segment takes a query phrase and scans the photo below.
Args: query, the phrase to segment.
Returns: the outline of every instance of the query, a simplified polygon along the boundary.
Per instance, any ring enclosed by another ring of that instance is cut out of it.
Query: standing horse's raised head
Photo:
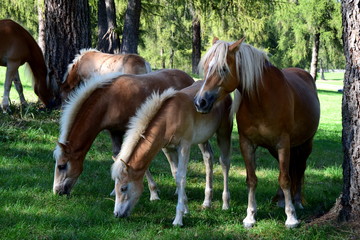
[[[237,79],[238,72],[236,54],[244,38],[241,39],[231,44],[217,39],[219,38],[214,38],[212,46],[202,59],[199,65],[203,72],[205,81],[202,87],[199,91],[194,100],[195,106],[198,112],[207,113],[211,110],[214,103],[224,98],[228,94],[236,89],[239,84]]]
[[[134,173],[129,173],[132,171],[131,167],[127,165],[124,161],[119,159],[120,160],[116,160],[112,168],[112,176],[115,181],[115,188],[116,198],[115,202],[114,213],[115,217],[127,217],[130,215],[131,211],[138,201],[143,191],[143,174],[141,175]]]
[[[82,164],[75,164],[79,162],[75,159],[83,159],[82,154],[72,153],[70,146],[60,143],[59,142],[54,152],[54,157],[56,161],[55,166],[54,178],[53,189],[54,194],[65,195],[63,194],[69,195],[72,188],[76,182],[79,176],[82,171]],[[73,160],[73,164],[69,163]]]

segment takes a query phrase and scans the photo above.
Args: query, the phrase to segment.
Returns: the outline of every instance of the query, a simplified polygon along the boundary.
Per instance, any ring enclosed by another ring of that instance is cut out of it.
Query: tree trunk
[[[193,16],[192,27],[193,32],[192,45],[192,73],[196,74],[200,73],[198,71],[198,65],[200,61],[201,55],[201,28],[200,21],[197,15],[195,15]]]
[[[67,69],[68,64],[72,62],[76,54],[78,54],[80,49],[85,48],[89,48],[91,45],[90,32],[90,26],[89,7],[88,0],[76,0],[72,1],[64,0],[45,0],[45,59],[48,65],[49,73],[49,79],[52,83],[56,83],[57,87],[62,81],[63,76]]]
[[[320,60],[320,66],[321,80],[326,80],[325,77],[324,71],[325,72],[322,60]]]
[[[114,53],[120,53],[120,41],[118,35],[116,31],[117,26],[116,23],[116,15],[115,4],[114,0],[98,0],[98,50],[103,52]]]
[[[38,0],[38,19],[39,25],[38,32],[39,30],[38,37],[38,44],[41,49],[44,55],[45,51],[45,27],[44,10],[44,0]]]
[[[360,130],[360,50],[359,46],[360,38],[360,0],[342,0],[343,36],[344,49],[346,60],[346,68],[344,82],[344,88],[342,108],[343,128],[342,138],[344,155],[343,164],[343,189],[341,197],[337,207],[339,211],[338,220],[343,221],[358,219],[360,218]]]
[[[312,56],[310,69],[310,73],[314,80],[316,81],[317,68],[318,62],[319,42],[320,44],[320,33],[315,33],[313,37],[314,37],[313,41]]]
[[[128,0],[128,4],[127,9],[125,15],[124,26],[122,42],[121,47],[121,53],[136,53],[137,55],[137,50],[139,38],[139,27],[140,23],[141,5],[141,0]]]

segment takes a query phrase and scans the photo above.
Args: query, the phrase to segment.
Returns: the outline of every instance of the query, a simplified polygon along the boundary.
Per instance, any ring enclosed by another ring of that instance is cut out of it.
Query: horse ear
[[[241,43],[245,40],[245,37],[242,38],[231,45],[230,44],[229,51],[233,52],[231,51],[235,51],[240,47]]]
[[[214,44],[220,39],[218,37],[214,37],[212,43],[213,44]]]
[[[112,158],[115,163],[116,159],[113,155],[112,157]]]
[[[69,145],[68,147],[66,144],[65,144],[58,142],[57,143],[60,147],[64,153],[69,153],[70,151]]]

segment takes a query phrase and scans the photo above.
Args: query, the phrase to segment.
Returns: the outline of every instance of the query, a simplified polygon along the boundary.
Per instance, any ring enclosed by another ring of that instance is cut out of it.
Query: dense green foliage
[[[336,0],[268,0],[264,1],[256,0],[238,0],[228,1],[218,0],[214,1],[196,0],[142,0],[139,54],[143,56],[152,64],[153,68],[178,68],[187,71],[191,70],[191,58],[192,18],[193,14],[199,16],[201,24],[201,43],[203,52],[209,47],[214,35],[224,40],[233,41],[245,36],[247,42],[257,47],[261,47],[268,51],[274,64],[280,67],[298,66],[309,70],[311,56],[312,38],[315,32],[320,32],[320,60],[323,68],[344,68],[344,60],[341,43],[341,25],[340,2]],[[19,22],[35,36],[37,35],[37,0],[3,0],[0,9],[0,18],[11,18]],[[96,46],[97,36],[97,0],[89,0],[91,20],[93,48]],[[127,4],[126,0],[115,0],[117,11],[117,30],[121,37],[124,21],[124,16]]]
[[[257,193],[258,213],[257,218],[258,222],[254,228],[248,230],[243,228],[242,221],[246,214],[247,195],[244,164],[239,151],[238,138],[235,127],[233,133],[233,150],[230,174],[231,208],[227,211],[221,211],[222,174],[220,165],[215,163],[214,190],[214,198],[213,207],[208,210],[201,209],[205,183],[205,168],[201,159],[200,151],[196,147],[192,149],[188,175],[187,193],[189,198],[190,215],[184,217],[184,228],[176,228],[171,225],[175,212],[177,198],[174,195],[175,183],[171,175],[169,165],[161,153],[151,164],[151,170],[155,179],[159,186],[161,201],[149,202],[149,193],[146,188],[132,215],[127,219],[117,219],[113,217],[114,198],[109,196],[114,184],[110,177],[111,155],[111,145],[109,135],[105,132],[100,134],[86,157],[84,171],[70,197],[52,195],[52,190],[54,162],[52,153],[59,135],[59,111],[45,112],[37,109],[35,96],[32,90],[30,82],[22,76],[26,97],[31,105],[25,109],[19,109],[16,90],[12,89],[11,98],[15,103],[12,107],[12,114],[0,114],[0,238],[5,239],[161,239],[324,239],[349,239],[353,230],[329,224],[319,226],[307,224],[314,218],[321,215],[330,209],[341,192],[342,181],[341,118],[341,94],[334,91],[320,90],[319,95],[322,108],[320,126],[315,138],[314,150],[308,161],[305,181],[304,194],[307,202],[304,210],[298,210],[297,213],[302,222],[298,229],[287,230],[284,225],[285,217],[284,210],[273,205],[271,199],[278,186],[277,179],[278,173],[276,161],[264,150],[258,151],[257,157],[259,182]],[[329,83],[342,81],[338,75],[328,75]],[[214,138],[212,142],[217,157],[219,156]],[[4,68],[0,68],[0,79],[4,74]]]

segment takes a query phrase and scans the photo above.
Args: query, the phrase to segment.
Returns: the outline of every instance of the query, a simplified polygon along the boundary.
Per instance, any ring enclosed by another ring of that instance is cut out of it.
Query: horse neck
[[[31,53],[27,62],[28,62],[30,66],[34,76],[36,82],[46,82],[47,69],[42,51],[38,45],[35,41],[31,39],[30,43],[31,47]]]
[[[133,150],[128,161],[128,165],[132,167],[135,171],[143,173],[147,170],[151,162],[157,154],[166,144],[168,139],[165,135],[165,124],[160,124],[164,122],[163,120],[159,125],[158,121],[152,121],[149,126],[136,145]]]
[[[103,128],[102,123],[104,119],[104,115],[105,109],[104,104],[101,104],[102,100],[98,100],[96,105],[89,104],[85,102],[82,106],[92,106],[90,107],[82,107],[77,113],[71,125],[67,136],[66,141],[71,147],[74,152],[79,153],[83,152],[85,155],[89,149],[94,141],[96,137]]]

